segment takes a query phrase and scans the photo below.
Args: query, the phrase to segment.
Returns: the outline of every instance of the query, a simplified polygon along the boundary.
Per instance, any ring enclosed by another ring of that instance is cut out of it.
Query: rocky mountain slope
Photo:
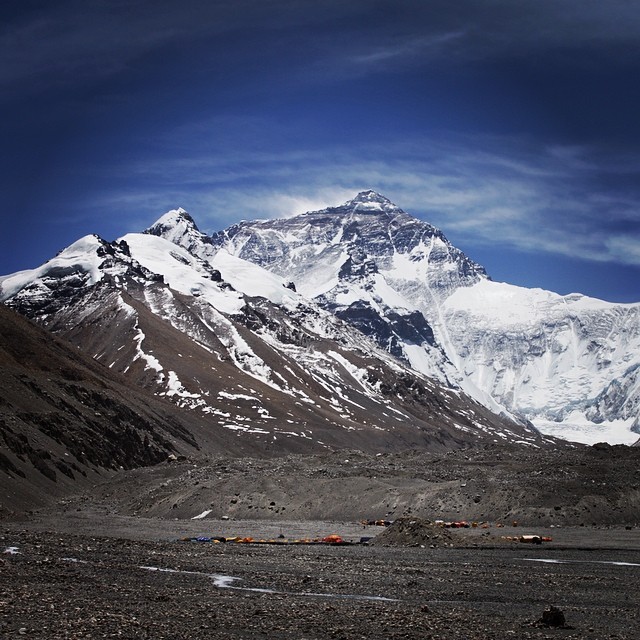
[[[0,497],[0,515],[15,508],[42,504],[50,497],[63,494],[72,486],[81,486],[93,483],[117,470],[155,464],[166,459],[169,454],[194,454],[198,446],[193,434],[173,406],[128,386],[125,379],[99,364],[75,348],[7,308],[0,307],[0,474],[2,489]]]
[[[112,244],[92,235],[82,238],[37,269],[0,278],[0,293],[2,301],[78,347],[106,369],[124,375],[131,387],[139,387],[179,408],[193,445],[208,453],[276,455],[288,452],[315,452],[348,447],[370,452],[402,450],[413,447],[438,451],[500,440],[542,446],[549,442],[529,426],[497,415],[459,391],[417,372],[365,338],[359,331],[287,286],[287,281],[247,261],[220,250],[206,260],[167,239],[150,234],[130,234]],[[184,214],[177,212],[201,247],[211,247]],[[85,400],[85,410],[94,410],[90,396]]]
[[[434,453],[415,451],[383,454],[367,454],[353,450],[302,456],[294,454],[268,460],[257,458],[198,458],[126,472],[92,490],[90,494],[65,502],[69,512],[94,510],[126,516],[200,521],[204,530],[225,516],[231,520],[262,519],[274,522],[328,520],[336,521],[393,520],[403,517],[470,521],[537,526],[587,526],[609,524],[638,526],[640,515],[640,483],[634,478],[640,459],[640,448],[601,444],[595,446],[538,450],[510,445],[483,445],[473,449]]]
[[[640,349],[640,304],[613,304],[576,294],[564,296],[538,289],[528,289],[491,281],[484,269],[453,247],[438,229],[407,214],[383,196],[367,190],[343,205],[280,220],[242,222],[201,241],[172,223],[170,232],[154,226],[148,232],[168,236],[206,259],[220,249],[252,262],[294,282],[299,292],[363,331],[389,352],[403,359],[412,369],[462,387],[468,393],[497,412],[503,409],[521,414],[546,433],[590,443],[601,441],[632,443],[640,431],[638,418]]]

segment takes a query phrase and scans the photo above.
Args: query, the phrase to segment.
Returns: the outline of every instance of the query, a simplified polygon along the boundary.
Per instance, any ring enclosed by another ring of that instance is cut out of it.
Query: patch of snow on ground
[[[194,571],[155,567],[156,566],[140,566],[140,570],[207,577],[211,579],[215,587],[223,589],[229,589],[255,593],[310,597],[315,598],[321,597],[326,598],[347,599],[369,601],[392,602],[398,602],[398,600],[379,596],[358,595],[352,594],[297,592],[288,592],[267,588],[243,587],[235,586],[234,583],[242,580],[242,578],[218,574],[208,574]]]
[[[135,327],[136,333],[134,340],[136,343],[136,355],[133,360],[142,359],[146,361],[145,370],[152,369],[159,373],[164,370],[157,358],[150,354],[145,353],[142,349],[142,343],[146,337],[136,321]]]
[[[142,344],[146,337],[144,333],[141,329],[138,323],[138,318],[135,309],[126,303],[121,299],[119,299],[119,304],[122,309],[132,316],[136,317],[134,328],[136,333],[133,338],[133,339],[136,344],[136,354],[132,360],[135,361],[142,358],[146,363],[145,370],[152,369],[159,373],[163,371],[163,368],[157,358],[150,354],[145,353],[142,348]]]
[[[331,350],[327,351],[327,355],[332,358],[342,366],[353,378],[364,391],[367,395],[371,395],[371,389],[366,383],[368,376],[366,369],[362,369],[356,366],[338,352]]]
[[[458,429],[464,432],[470,433],[474,432],[469,427],[465,426],[455,423],[453,423],[453,426]]]
[[[270,432],[263,429],[257,428],[250,428],[244,425],[240,425],[232,423],[223,424],[221,423],[222,427],[230,430],[247,433],[252,433],[267,434]]]
[[[183,398],[200,398],[202,394],[192,393],[188,392],[184,387],[175,372],[170,369],[167,373],[167,382],[166,380],[167,391],[158,395],[163,395],[170,397],[177,395]]]
[[[78,559],[74,557],[63,557],[59,559],[64,562],[68,562],[76,564],[89,564],[89,561]]]
[[[203,519],[207,516],[213,511],[211,510],[206,510],[201,513],[191,518],[191,520],[196,520]]]
[[[230,400],[238,400],[240,399],[252,401],[260,401],[259,399],[253,396],[238,393],[234,394],[223,391],[218,391],[218,397]]]

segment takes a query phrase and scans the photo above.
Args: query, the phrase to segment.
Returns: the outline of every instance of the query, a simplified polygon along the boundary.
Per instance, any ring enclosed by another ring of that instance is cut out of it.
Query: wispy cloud
[[[613,235],[605,239],[605,243],[609,255],[617,257],[620,262],[632,265],[640,265],[640,234],[636,234],[632,237],[627,235],[621,236]]]
[[[11,92],[25,86],[31,90],[95,80],[132,69],[142,57],[173,46],[177,52],[203,41],[213,42],[223,34],[235,34],[233,41],[249,48],[257,35],[277,35],[271,40],[286,42],[281,54],[290,72],[302,76],[312,70],[338,74],[361,73],[387,69],[391,66],[420,66],[443,59],[470,61],[485,57],[520,56],[555,48],[614,46],[616,57],[636,56],[640,45],[640,13],[635,2],[611,0],[605,3],[594,0],[539,0],[529,3],[506,0],[430,0],[408,0],[377,9],[367,0],[309,2],[305,0],[278,0],[267,3],[256,0],[142,0],[135,2],[87,2],[80,0],[60,0],[4,18],[0,33],[0,86]],[[210,46],[200,50],[204,64],[217,54]]]
[[[134,69],[141,58],[173,48],[176,56],[203,41],[213,43],[223,34],[235,34],[234,43],[252,43],[244,37],[247,31],[270,33],[277,30],[294,32],[301,26],[325,21],[325,11],[331,11],[336,17],[352,11],[335,0],[327,0],[323,9],[298,0],[279,0],[269,4],[256,0],[151,0],[103,2],[86,2],[82,0],[61,0],[54,3],[45,3],[40,7],[4,17],[0,27],[0,52],[3,61],[0,67],[0,88],[6,92],[27,91],[41,91],[50,87],[101,81],[107,77]],[[202,48],[203,63],[217,55],[214,47]]]
[[[127,185],[127,177],[134,178],[131,186],[99,195],[92,203],[81,203],[88,210],[95,206],[128,212],[135,210],[135,223],[145,227],[166,209],[179,205],[188,208],[206,231],[215,231],[241,219],[283,217],[344,202],[361,189],[373,188],[388,196],[404,209],[442,228],[455,242],[465,247],[498,245],[527,252],[561,255],[599,262],[640,265],[640,189],[637,181],[640,158],[630,164],[614,157],[605,157],[586,147],[574,148],[547,147],[532,140],[485,136],[454,136],[380,144],[373,142],[353,148],[333,145],[318,149],[285,149],[259,152],[233,149],[233,145],[213,152],[198,149],[197,141],[183,127],[176,137],[177,147],[168,147],[164,154],[113,168],[113,184]],[[616,189],[609,189],[605,178],[615,176]],[[233,126],[243,128],[239,117]]]
[[[366,47],[361,44],[365,50],[361,53],[357,53],[352,56],[350,61],[356,65],[367,66],[390,62],[406,63],[407,59],[428,56],[433,52],[439,53],[450,46],[452,42],[463,39],[466,35],[464,30],[431,34],[408,38],[404,37],[399,37],[384,45],[368,43]]]

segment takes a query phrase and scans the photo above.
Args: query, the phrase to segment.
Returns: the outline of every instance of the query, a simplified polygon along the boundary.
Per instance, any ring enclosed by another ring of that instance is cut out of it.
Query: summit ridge
[[[358,193],[354,198],[346,202],[344,206],[347,207],[351,206],[358,209],[371,210],[395,210],[400,211],[399,207],[390,200],[376,191],[369,189]]]

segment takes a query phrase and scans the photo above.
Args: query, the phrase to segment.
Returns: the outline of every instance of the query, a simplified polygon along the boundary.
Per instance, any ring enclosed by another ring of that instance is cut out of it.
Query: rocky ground
[[[57,507],[68,514],[98,505],[105,513],[171,519],[188,520],[207,511],[210,518],[289,520],[313,521],[318,520],[351,521],[365,519],[394,519],[405,516],[433,519],[503,522],[541,526],[562,525],[588,526],[607,524],[640,525],[640,448],[600,445],[545,452],[531,448],[496,446],[438,454],[417,451],[395,454],[366,454],[351,450],[310,456],[292,455],[268,459],[252,458],[191,458],[126,472],[91,488],[89,492],[62,501]]]
[[[144,531],[146,520],[130,518],[132,538],[37,531],[22,523],[6,524],[0,540],[3,550],[0,589],[0,637],[67,638],[445,638],[637,638],[640,615],[637,594],[640,589],[640,546],[630,538],[617,548],[591,549],[580,543],[569,549],[551,545],[533,546],[516,543],[476,548],[460,546],[422,547],[251,545],[247,544],[153,540],[156,530]],[[564,626],[549,626],[540,622],[544,613],[553,604],[564,614]],[[344,533],[360,531],[356,524],[316,523],[309,528]],[[201,532],[219,531],[230,523],[225,521],[198,525]],[[265,521],[241,522],[243,531],[258,534]],[[95,529],[104,529],[99,520],[94,520]],[[607,537],[602,530],[595,537]]]
[[[186,459],[117,475],[87,493],[67,497],[45,509],[4,519],[0,526],[0,637],[69,638],[484,638],[637,638],[640,624],[640,534],[637,495],[638,449],[602,446],[541,455],[516,449],[488,449],[447,454],[412,453],[375,456],[355,452],[314,456],[290,456],[268,461],[251,458]],[[357,544],[362,538],[373,538],[373,545],[269,545],[186,541],[182,538],[248,536],[279,541],[323,537],[333,533]],[[437,517],[486,521],[487,528],[447,529],[432,524]],[[396,529],[360,523],[364,519],[404,517],[406,526]],[[537,546],[512,540],[524,534],[548,535],[553,540]],[[543,614],[553,605],[563,612],[552,625],[542,623]]]

